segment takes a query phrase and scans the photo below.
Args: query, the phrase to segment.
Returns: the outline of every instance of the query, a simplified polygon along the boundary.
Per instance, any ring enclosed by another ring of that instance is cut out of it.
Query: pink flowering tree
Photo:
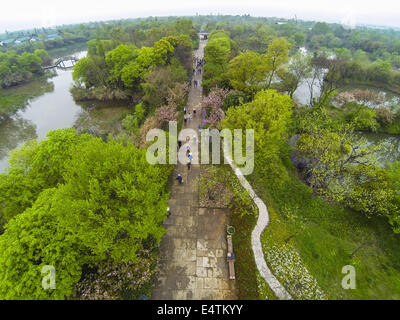
[[[207,122],[211,124],[213,126],[217,124],[224,119],[225,115],[224,111],[222,109],[218,109],[216,110],[212,110],[207,120]]]
[[[171,104],[167,105],[162,106],[156,110],[155,116],[158,122],[164,126],[164,125],[170,121],[175,121],[178,119],[179,113],[176,109],[175,105]]]
[[[211,110],[210,114],[207,119],[207,123],[212,124],[210,125],[214,126],[220,122],[225,116],[224,112],[222,108],[224,104],[224,100],[229,92],[229,90],[224,89],[220,88],[216,88],[211,91],[207,97],[203,99],[203,107],[211,109]]]
[[[229,90],[218,88],[216,88],[211,91],[207,97],[203,99],[203,106],[206,108],[219,109],[223,107],[225,98],[229,92]]]

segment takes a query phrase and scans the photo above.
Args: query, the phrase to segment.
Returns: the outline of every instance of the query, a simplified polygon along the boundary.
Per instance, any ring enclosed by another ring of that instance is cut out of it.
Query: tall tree
[[[288,61],[288,57],[290,45],[288,41],[284,38],[277,38],[272,41],[268,47],[267,52],[264,56],[267,66],[269,70],[269,76],[267,82],[267,88],[270,88],[273,79],[279,69]]]
[[[264,62],[261,55],[255,52],[251,51],[247,51],[232,59],[229,63],[227,73],[228,77],[233,88],[240,91],[244,92],[252,97],[253,97],[256,92],[265,87],[265,80],[268,75],[268,70],[267,66]]]

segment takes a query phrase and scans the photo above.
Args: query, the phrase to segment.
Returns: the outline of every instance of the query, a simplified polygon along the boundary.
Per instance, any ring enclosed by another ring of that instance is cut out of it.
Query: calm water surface
[[[2,172],[8,167],[9,152],[13,149],[22,145],[27,141],[36,138],[43,139],[49,131],[62,128],[72,127],[81,111],[82,113],[83,108],[75,103],[69,91],[73,82],[72,77],[72,69],[62,70],[57,68],[57,75],[49,80],[54,83],[54,90],[29,101],[25,108],[20,109],[12,118],[0,121],[0,172]],[[86,52],[74,53],[75,56],[82,57],[86,55]]]

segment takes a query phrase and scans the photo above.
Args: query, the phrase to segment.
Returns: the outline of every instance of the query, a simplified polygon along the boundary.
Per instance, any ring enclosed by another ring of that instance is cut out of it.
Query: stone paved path
[[[175,169],[175,174],[180,173],[185,181],[181,186],[175,179],[171,189],[171,194],[169,202],[171,214],[164,224],[168,230],[161,241],[160,248],[161,257],[158,276],[152,296],[153,300],[206,300],[233,300],[237,298],[234,280],[229,280],[226,258],[227,253],[226,232],[226,227],[229,223],[227,211],[222,209],[212,209],[198,208],[198,188],[195,181],[200,174],[200,164],[193,164],[190,171],[182,164],[178,164]],[[188,99],[188,109],[193,113],[193,108],[201,102],[202,96],[201,87],[196,88],[192,86]],[[197,129],[201,121],[200,108],[197,115],[185,128]],[[199,50],[194,53],[199,58],[203,57],[205,42],[201,40]],[[193,138],[190,142],[193,155],[195,159],[197,154]],[[196,75],[194,79],[201,83],[201,75]]]

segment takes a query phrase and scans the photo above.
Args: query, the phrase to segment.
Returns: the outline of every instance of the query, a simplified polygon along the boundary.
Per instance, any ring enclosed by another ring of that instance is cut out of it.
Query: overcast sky
[[[128,18],[155,16],[165,16],[207,14],[248,14],[255,16],[293,18],[295,14],[299,19],[308,20],[318,20],[330,22],[340,22],[348,24],[371,24],[400,27],[400,0],[333,0],[329,1],[321,0],[200,0],[193,1],[185,0],[76,0],[6,0],[1,3],[0,18],[0,32],[37,27],[42,27],[81,22]]]

